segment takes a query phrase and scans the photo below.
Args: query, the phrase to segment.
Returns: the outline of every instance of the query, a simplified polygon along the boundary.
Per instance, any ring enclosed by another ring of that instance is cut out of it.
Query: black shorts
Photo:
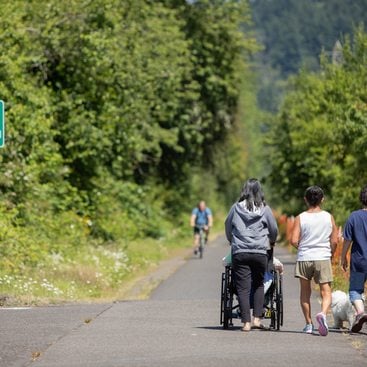
[[[195,236],[197,233],[197,235],[200,234],[200,227],[195,226],[193,230]],[[207,232],[209,231],[205,231],[203,232]]]

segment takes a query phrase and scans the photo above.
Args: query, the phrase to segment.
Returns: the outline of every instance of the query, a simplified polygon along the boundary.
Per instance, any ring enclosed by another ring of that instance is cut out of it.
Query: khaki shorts
[[[332,271],[331,260],[316,260],[314,261],[297,261],[295,269],[295,277],[310,280],[313,278],[316,284],[321,284],[331,282],[333,281],[333,276]]]

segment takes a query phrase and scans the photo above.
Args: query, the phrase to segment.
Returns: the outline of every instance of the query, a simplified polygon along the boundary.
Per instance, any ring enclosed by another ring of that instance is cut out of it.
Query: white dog
[[[350,329],[354,321],[355,315],[355,311],[353,306],[349,299],[348,295],[342,291],[338,290],[333,292],[332,293],[332,298],[331,309],[333,316],[334,320],[334,324],[333,328],[338,328],[338,329],[343,327],[343,321],[348,321]]]

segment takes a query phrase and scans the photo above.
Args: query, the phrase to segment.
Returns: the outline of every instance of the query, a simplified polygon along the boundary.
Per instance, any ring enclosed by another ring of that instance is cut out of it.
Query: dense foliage
[[[182,236],[189,234],[188,221],[190,210],[199,199],[205,199],[216,213],[236,197],[244,178],[257,175],[264,183],[270,204],[291,214],[303,210],[302,193],[309,184],[320,184],[327,192],[327,207],[335,213],[339,224],[358,203],[358,194],[366,167],[366,126],[367,38],[362,25],[351,40],[346,36],[367,14],[366,1],[266,0],[239,0],[76,0],[0,1],[0,96],[6,107],[6,145],[0,151],[0,291],[50,292],[63,298],[77,298],[80,293],[97,297],[117,286],[131,274],[161,258],[170,244],[182,243]],[[268,111],[276,111],[288,77],[300,69],[304,70],[290,80],[285,100],[276,118],[257,108],[256,94],[259,90],[261,106]],[[256,58],[251,56],[257,49],[251,17],[263,49]],[[330,54],[337,39],[341,41],[343,54]],[[324,47],[322,66],[319,71],[319,54]],[[42,283],[34,280],[34,274],[43,278]]]
[[[27,267],[41,268],[51,262],[62,263],[91,246],[113,246],[128,257],[130,241],[145,237],[162,238],[168,235],[173,227],[186,225],[190,210],[200,198],[208,199],[214,207],[236,195],[243,177],[246,160],[236,120],[237,106],[248,54],[256,49],[254,38],[240,31],[240,25],[250,21],[247,1],[185,1],[121,0],[69,1],[48,0],[32,1],[1,1],[0,28],[0,99],[5,101],[7,126],[6,145],[0,153],[0,270],[6,272],[24,272]],[[130,264],[133,258],[124,258]]]
[[[272,171],[271,184],[279,199],[279,203],[287,213],[300,211],[303,207],[303,192],[306,187],[313,184],[318,184],[326,190],[327,196],[326,206],[334,212],[338,221],[342,224],[349,212],[359,207],[358,195],[362,186],[366,184],[367,155],[367,97],[366,93],[367,75],[366,61],[367,57],[367,35],[360,27],[351,39],[344,42],[340,61],[333,63],[324,58],[321,73],[302,73],[294,79],[278,117],[274,123],[270,141],[272,145]]]

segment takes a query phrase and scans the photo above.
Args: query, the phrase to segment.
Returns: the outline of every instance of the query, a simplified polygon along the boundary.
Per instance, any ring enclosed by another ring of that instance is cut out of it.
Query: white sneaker
[[[302,331],[303,332],[308,334],[312,334],[313,332],[313,324],[306,324]]]

